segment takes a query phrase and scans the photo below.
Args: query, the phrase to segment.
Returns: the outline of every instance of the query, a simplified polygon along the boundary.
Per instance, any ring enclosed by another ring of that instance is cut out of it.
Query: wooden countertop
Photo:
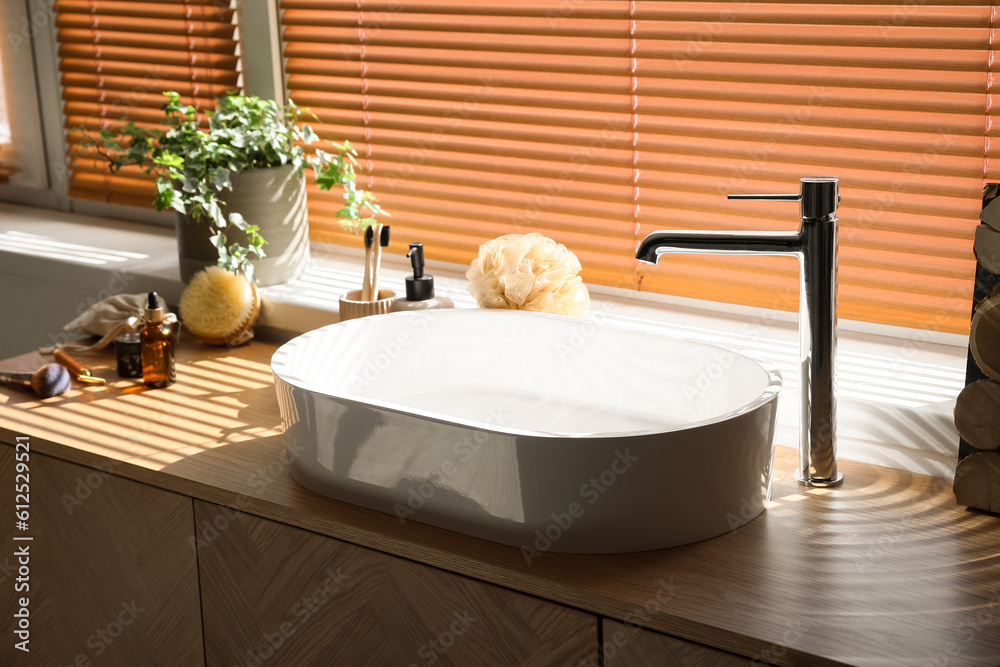
[[[846,482],[841,488],[805,490],[790,480],[796,457],[794,450],[778,446],[772,503],[762,516],[736,531],[705,542],[659,551],[619,555],[568,555],[547,553],[526,564],[519,549],[469,537],[332,500],[302,488],[289,476],[269,362],[276,345],[260,341],[232,350],[208,347],[187,340],[178,353],[178,383],[167,389],[145,390],[136,381],[118,380],[110,351],[80,358],[111,381],[107,387],[80,387],[45,401],[14,388],[0,387],[0,440],[11,445],[17,435],[29,435],[35,451],[514,589],[561,603],[779,665],[1000,665],[1000,518],[957,507],[948,480],[843,460]],[[0,363],[0,370],[35,370],[47,359],[32,353]]]

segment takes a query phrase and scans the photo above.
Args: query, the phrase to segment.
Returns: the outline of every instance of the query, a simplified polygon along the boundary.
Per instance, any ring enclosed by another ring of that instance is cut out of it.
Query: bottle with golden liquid
[[[150,291],[145,315],[145,325],[140,334],[140,352],[143,382],[147,387],[154,388],[166,387],[174,383],[176,379],[174,348],[176,333],[173,326],[163,321],[163,311],[156,293]]]

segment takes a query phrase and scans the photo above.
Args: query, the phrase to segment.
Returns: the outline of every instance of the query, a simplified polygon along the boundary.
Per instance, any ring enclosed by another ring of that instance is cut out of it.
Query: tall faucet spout
[[[730,195],[731,199],[746,199],[796,201],[800,202],[801,226],[797,232],[711,232],[684,230],[657,231],[650,234],[641,242],[636,252],[636,260],[655,264],[661,255],[669,253],[721,254],[792,254],[798,257],[800,265],[800,316],[799,321],[801,382],[800,465],[795,477],[803,484],[823,487],[841,484],[843,477],[838,469],[836,457],[836,400],[835,383],[837,264],[837,207],[839,203],[838,179],[833,177],[812,177],[801,179],[800,193],[795,195]]]
[[[770,254],[777,255],[802,252],[802,236],[800,232],[746,232],[740,231],[718,232],[706,232],[698,230],[653,231],[641,242],[636,252],[636,259],[651,264],[656,264],[660,255],[671,253],[698,254],[740,254],[745,255]]]

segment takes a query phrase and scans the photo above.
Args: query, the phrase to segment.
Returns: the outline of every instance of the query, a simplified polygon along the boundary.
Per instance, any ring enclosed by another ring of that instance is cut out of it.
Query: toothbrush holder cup
[[[392,302],[396,296],[394,291],[385,289],[378,289],[378,299],[367,301],[362,300],[362,290],[354,290],[340,297],[340,310],[339,317],[341,321],[372,315],[389,313]]]

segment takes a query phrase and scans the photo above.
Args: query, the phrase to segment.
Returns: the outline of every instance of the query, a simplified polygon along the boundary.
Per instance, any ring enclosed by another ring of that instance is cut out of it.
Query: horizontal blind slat
[[[102,34],[106,32],[148,33],[159,35],[178,35],[195,40],[202,38],[216,38],[231,39],[235,32],[235,25],[202,19],[180,20],[164,19],[150,20],[142,18],[107,16],[101,16],[94,14],[58,14],[55,25],[61,29],[90,29],[94,32]]]
[[[365,75],[370,85],[440,84],[471,87],[508,85],[520,89],[548,91],[571,91],[626,94],[627,88],[620,73],[594,74],[584,79],[566,77],[563,72],[506,69],[492,66],[488,75],[474,68],[427,64],[385,62],[371,63],[366,58]],[[954,122],[964,122],[965,116],[985,113],[985,101],[981,88],[973,93],[952,93],[945,97],[931,97],[920,91],[895,89],[872,90],[863,88],[825,87],[822,91],[823,109],[854,109],[870,111],[934,113],[942,119],[952,118]],[[718,102],[736,103],[733,108],[751,105],[792,105],[799,104],[815,91],[815,86],[768,83],[749,88],[719,86],[713,82],[672,78],[639,77],[643,99],[654,103],[660,98],[691,100],[704,103]],[[358,87],[359,63],[353,61],[335,62],[320,60],[290,60],[287,67],[290,88],[326,92],[344,89],[346,78],[355,80],[352,90]],[[725,113],[726,105],[718,105],[717,113]],[[979,75],[976,80],[981,87],[985,77]],[[424,90],[423,95],[434,95],[434,90]]]
[[[620,18],[622,14],[622,0],[590,0],[585,3],[567,3],[563,0],[510,0],[502,3],[492,2],[470,3],[466,0],[407,0],[406,11],[424,13],[461,13],[488,16],[522,16],[559,17],[571,11],[578,16],[592,18]],[[287,10],[340,11],[357,9],[357,0],[282,0],[282,7]],[[893,20],[898,20],[897,12],[905,12],[907,16],[913,13],[913,5],[900,0],[840,0],[836,5],[850,5],[853,9],[857,7],[886,7],[891,11]],[[723,14],[734,10],[734,4],[725,2],[689,2],[685,3],[672,3],[680,6],[700,9],[699,15],[706,19],[719,20]],[[394,13],[400,11],[402,6],[399,0],[364,0],[364,11],[378,13]],[[948,7],[960,8],[964,11],[976,7],[989,7],[991,3],[980,0],[949,0]],[[658,3],[640,2],[636,4],[636,17],[648,18],[651,12],[659,11]],[[782,3],[775,3],[785,7],[800,7],[809,3]],[[770,3],[755,3],[760,6]]]
[[[164,19],[226,23],[232,21],[235,12],[232,8],[203,0],[186,3],[176,2],[117,2],[110,0],[103,0],[99,3],[94,3],[89,0],[56,0],[55,7],[58,13],[66,17],[81,15],[96,18],[100,20],[110,16],[147,19]]]
[[[158,51],[182,51],[190,57],[207,57],[207,54],[235,57],[232,39],[200,37],[193,42],[186,34],[174,34],[170,35],[130,32],[110,32],[106,30],[91,30],[62,28],[58,32],[60,54],[79,57],[104,58],[115,60],[129,60],[132,53],[138,60],[150,54],[146,49],[154,49]],[[152,58],[151,62],[159,62]]]
[[[506,78],[491,72],[489,79],[428,86],[429,81],[401,81],[375,78],[379,67],[370,67],[365,91],[370,107],[383,105],[390,109],[401,100],[425,99],[429,102],[487,103],[542,108],[617,111],[628,103],[620,83],[614,87],[595,81],[564,87],[554,96],[553,86],[544,81]],[[965,108],[946,114],[930,100],[902,109],[877,101],[869,101],[868,107],[852,107],[845,104],[832,104],[826,95],[821,104],[809,108],[809,117],[801,124],[812,126],[883,130],[897,130],[902,126],[913,132],[936,134],[982,136],[984,122],[985,102],[982,95],[971,96],[961,95],[953,104],[965,101]],[[762,98],[757,102],[742,102],[738,104],[721,104],[719,99],[704,99],[677,91],[665,91],[656,98],[645,93],[639,100],[648,115],[658,116],[745,121],[780,122],[788,113],[788,100],[773,100]],[[312,105],[345,107],[360,104],[361,85],[355,76],[346,75],[339,77],[290,76],[290,86]]]

